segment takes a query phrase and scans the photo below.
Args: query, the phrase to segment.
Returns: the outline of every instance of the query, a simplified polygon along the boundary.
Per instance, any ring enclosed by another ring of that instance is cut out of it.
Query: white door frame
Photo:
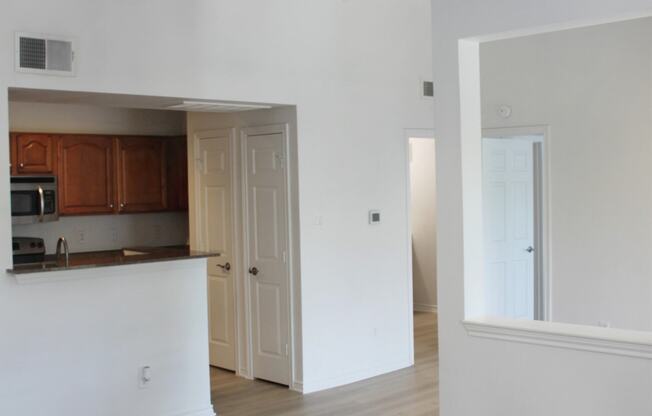
[[[284,138],[284,146],[286,197],[288,233],[287,262],[289,280],[288,287],[289,310],[287,315],[289,322],[289,347],[288,356],[290,380],[290,389],[301,392],[303,389],[302,382],[296,374],[295,351],[298,340],[295,334],[295,323],[299,321],[295,298],[298,294],[299,283],[295,263],[295,248],[296,244],[294,230],[293,192],[294,168],[290,145],[289,124],[276,124],[241,128],[238,136],[234,128],[198,131],[193,134],[193,161],[192,168],[196,169],[199,147],[199,139],[226,135],[230,136],[232,165],[232,212],[234,271],[234,311],[236,330],[236,375],[253,380],[253,355],[252,318],[250,300],[250,282],[247,276],[247,263],[246,252],[248,231],[246,217],[243,213],[247,210],[246,195],[246,158],[245,145],[247,136],[259,134],[282,134]],[[199,176],[194,174],[193,188],[196,199],[198,194]],[[199,232],[200,222],[195,220],[195,232],[199,245],[203,244]],[[194,215],[198,220],[201,207],[195,203]],[[237,136],[240,140],[240,147],[236,142]]]
[[[435,150],[436,148],[436,142],[434,129],[418,128],[408,128],[404,130],[404,143],[406,194],[406,228],[407,266],[406,264],[407,274],[408,310],[407,310],[409,326],[408,337],[410,356],[410,365],[414,365],[414,326],[413,322],[414,316],[413,279],[412,244],[412,227],[411,204],[411,190],[410,167],[411,158],[410,149],[410,139],[417,138],[431,139],[435,140]]]
[[[482,129],[482,138],[507,139],[518,138],[524,136],[540,136],[540,139],[529,139],[534,143],[538,143],[540,147],[534,151],[534,188],[535,192],[534,199],[534,240],[536,249],[534,259],[534,269],[535,273],[534,280],[534,320],[552,321],[552,304],[551,295],[552,291],[550,249],[550,229],[549,214],[550,210],[549,179],[550,168],[549,170],[550,126],[543,125],[541,126],[528,126],[489,128]]]
[[[280,134],[284,137],[283,157],[285,162],[286,210],[285,214],[287,227],[287,245],[286,249],[288,256],[286,264],[288,280],[287,288],[288,308],[286,315],[289,325],[288,353],[289,373],[290,378],[289,389],[302,392],[302,383],[298,381],[295,372],[296,365],[294,359],[294,353],[296,341],[295,336],[295,319],[297,315],[295,301],[296,289],[298,285],[294,268],[294,254],[293,217],[291,172],[293,172],[292,159],[289,152],[290,147],[289,124],[275,124],[243,128],[240,132],[240,189],[242,212],[248,212],[247,195],[247,164],[246,143],[248,136]],[[250,378],[253,378],[254,371],[253,366],[253,328],[250,279],[246,278],[244,271],[248,270],[249,259],[247,250],[243,248],[243,254],[240,265],[244,291],[241,298],[245,306],[245,325],[248,340],[247,349],[247,366],[250,370]],[[249,247],[249,225],[243,216],[242,227],[242,247]]]

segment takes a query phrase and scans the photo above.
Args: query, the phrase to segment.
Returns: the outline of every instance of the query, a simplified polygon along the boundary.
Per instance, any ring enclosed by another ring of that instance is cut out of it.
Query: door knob
[[[217,264],[217,267],[219,267],[224,271],[229,271],[231,270],[231,266],[229,262],[227,262],[223,265],[221,264]]]
[[[258,275],[259,271],[256,267],[252,267],[249,269],[249,273],[255,276]]]
[[[531,246],[530,246],[524,250],[527,251],[529,253],[531,253],[535,251],[535,249]]]

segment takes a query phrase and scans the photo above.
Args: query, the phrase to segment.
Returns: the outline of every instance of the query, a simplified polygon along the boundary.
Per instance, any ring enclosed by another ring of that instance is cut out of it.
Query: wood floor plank
[[[291,391],[286,388],[267,382],[246,380],[224,370],[211,368],[212,401],[218,416],[335,416],[343,415],[378,416],[427,416],[438,415],[438,368],[437,323],[436,314],[416,312],[414,316],[415,356],[415,366],[395,372],[330,390],[304,395]]]

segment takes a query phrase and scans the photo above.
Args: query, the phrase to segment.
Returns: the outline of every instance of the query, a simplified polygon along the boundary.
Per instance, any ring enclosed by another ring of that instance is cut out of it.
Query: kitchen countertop
[[[47,272],[127,265],[202,258],[219,256],[219,253],[204,252],[191,250],[188,246],[174,246],[172,247],[131,247],[119,250],[76,253],[70,253],[68,265],[66,265],[64,255],[57,260],[55,255],[46,255],[44,261],[39,263],[17,264],[6,271],[11,274],[21,274]],[[131,252],[131,255],[125,254]]]

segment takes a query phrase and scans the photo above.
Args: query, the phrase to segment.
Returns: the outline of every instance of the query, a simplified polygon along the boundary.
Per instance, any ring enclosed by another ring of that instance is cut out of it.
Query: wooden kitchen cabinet
[[[58,205],[60,215],[81,215],[170,211],[184,211],[188,209],[187,144],[185,137],[89,135],[75,134],[12,133],[10,135],[11,175],[28,175],[53,174],[58,176]]]
[[[114,180],[114,159],[113,138],[108,136],[78,135],[64,135],[59,138],[57,149],[59,209],[61,215],[72,215],[112,213],[116,211]]]
[[[167,174],[167,209],[171,211],[184,211],[188,209],[188,184],[187,141],[185,136],[180,137],[174,137],[166,139],[166,152],[167,164],[166,168]]]
[[[127,213],[161,211],[166,209],[167,205],[166,174],[166,150],[165,141],[158,137],[144,137],[118,137],[115,142],[116,156],[116,173],[118,196],[117,200],[119,213]]]
[[[12,173],[18,175],[45,174],[56,174],[56,145],[58,136],[52,134],[30,133],[12,133],[11,138],[11,153]]]

